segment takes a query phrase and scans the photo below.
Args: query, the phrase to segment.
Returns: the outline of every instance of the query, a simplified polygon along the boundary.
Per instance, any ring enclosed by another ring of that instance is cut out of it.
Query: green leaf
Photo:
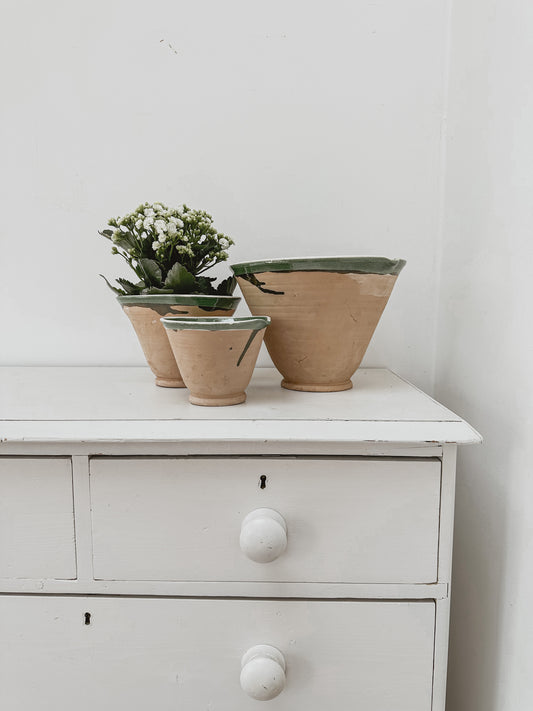
[[[196,278],[194,293],[210,295],[214,295],[217,293],[212,284],[217,278],[211,277],[205,277],[201,276]]]
[[[106,237],[106,238],[112,240],[113,230],[103,229],[105,230],[99,231],[99,233],[100,235]]]
[[[100,275],[104,280],[109,288],[114,292],[119,295],[125,295],[126,292],[113,286],[107,279],[104,275],[100,274]]]
[[[230,276],[219,283],[217,287],[216,292],[221,295],[232,295],[237,284],[236,278],[234,276]]]
[[[122,278],[117,278],[116,280],[124,289],[126,294],[139,294],[145,286],[144,282],[140,282],[137,284],[135,284],[126,279]]]
[[[137,274],[142,275],[143,279],[148,286],[161,287],[162,285],[162,272],[156,261],[148,258],[142,258],[138,260],[140,268]]]
[[[175,293],[187,293],[193,291],[195,284],[195,277],[183,266],[179,263],[177,261],[168,272],[165,281],[165,286],[171,289]]]
[[[115,245],[127,251],[134,249],[137,245],[135,238],[130,232],[122,232],[120,238],[115,238],[113,241]]]
[[[143,289],[141,293],[144,294],[169,294],[173,293],[171,288],[167,288],[169,289],[162,288],[152,287],[148,287]]]

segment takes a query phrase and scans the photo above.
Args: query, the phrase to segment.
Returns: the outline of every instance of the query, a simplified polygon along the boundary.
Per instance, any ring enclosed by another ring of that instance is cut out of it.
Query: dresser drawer
[[[426,583],[436,581],[441,467],[439,460],[372,458],[313,459],[284,458],[93,458],[90,467],[94,570],[95,579],[113,580],[274,581],[380,583]],[[241,537],[242,522],[248,515],[247,523]],[[287,547],[282,546],[285,526]],[[276,559],[259,563],[270,556]]]
[[[431,711],[435,608],[432,602],[310,601],[67,598],[13,597],[0,599],[0,625],[5,650],[0,670],[3,704],[11,711],[43,709],[90,711],[97,709],[159,710],[252,711],[262,706],[242,690],[240,679],[243,654],[258,644],[268,644],[279,650],[285,663],[285,683],[278,679],[280,695],[267,701],[264,707],[276,711],[313,711],[359,709],[366,711]],[[268,669],[245,670],[254,676],[252,683],[268,683],[272,678]],[[87,611],[90,615],[90,625],[85,624]]]
[[[41,578],[72,579],[76,577],[71,460],[66,458],[18,458],[0,457],[0,578]]]

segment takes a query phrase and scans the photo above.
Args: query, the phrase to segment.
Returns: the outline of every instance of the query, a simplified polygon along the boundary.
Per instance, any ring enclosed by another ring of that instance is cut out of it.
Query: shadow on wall
[[[499,711],[498,682],[501,676],[504,587],[508,564],[507,553],[510,524],[509,480],[505,474],[511,470],[510,458],[513,450],[513,431],[507,422],[499,419],[497,413],[491,413],[484,423],[476,422],[484,436],[485,444],[480,447],[460,448],[458,455],[456,509],[452,582],[450,644],[447,701],[447,711]]]

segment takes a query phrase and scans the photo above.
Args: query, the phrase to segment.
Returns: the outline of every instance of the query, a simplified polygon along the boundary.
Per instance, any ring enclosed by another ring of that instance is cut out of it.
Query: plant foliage
[[[137,276],[137,281],[133,282],[123,278],[116,278],[118,286],[114,286],[104,277],[107,284],[116,294],[127,295],[166,293],[173,294],[192,293],[214,295],[231,295],[236,285],[234,277],[229,277],[215,286],[215,278],[203,275],[207,270],[228,258],[227,249],[233,244],[233,240],[213,227],[213,218],[204,211],[192,209],[185,205],[175,209],[160,203],[144,203],[133,212],[119,218],[113,218],[108,221],[108,227],[98,233],[113,242],[112,253],[121,255]]]

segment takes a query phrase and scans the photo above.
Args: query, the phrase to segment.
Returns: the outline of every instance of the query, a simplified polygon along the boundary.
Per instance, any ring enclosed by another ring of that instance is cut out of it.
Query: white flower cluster
[[[152,244],[153,249],[157,250],[169,237],[173,237],[177,235],[179,230],[184,227],[184,221],[175,215],[170,215],[167,217],[159,217],[155,220],[150,216],[146,217],[142,224],[147,229],[152,226],[157,234],[157,238]],[[187,238],[184,234],[183,239],[187,242]]]
[[[137,284],[124,279],[117,280],[121,288],[111,286],[117,294],[152,293],[180,293],[180,288],[191,289],[191,276],[194,282],[193,293],[230,293],[235,281],[227,278],[215,289],[212,283],[216,279],[201,276],[213,266],[228,259],[227,249],[234,243],[231,238],[215,229],[212,217],[204,211],[191,209],[185,204],[175,209],[158,202],[152,204],[144,203],[131,213],[109,220],[107,225],[113,229],[104,229],[100,234],[113,242],[112,253],[121,255],[133,270],[138,278]],[[181,266],[181,270],[173,269],[177,263]]]
[[[204,211],[191,209],[184,204],[174,210],[159,202],[151,204],[145,203],[139,206],[135,211],[120,218],[111,219],[108,224],[115,228],[111,235],[112,241],[134,258],[146,257],[146,248],[150,249],[158,261],[171,259],[172,255],[180,255],[186,265],[193,271],[197,269],[202,271],[216,263],[227,259],[227,250],[234,241],[214,228],[212,217]]]

